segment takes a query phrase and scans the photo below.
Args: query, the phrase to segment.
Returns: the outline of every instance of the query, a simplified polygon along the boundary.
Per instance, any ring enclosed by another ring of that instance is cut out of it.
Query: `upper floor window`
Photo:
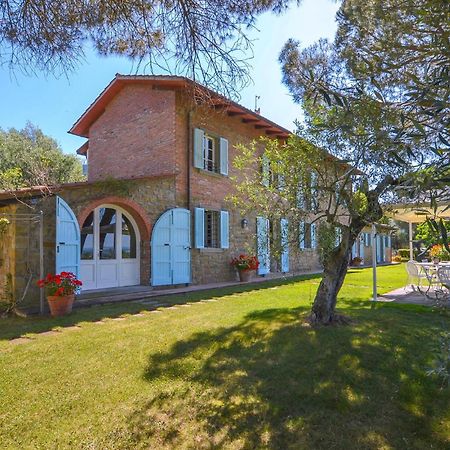
[[[205,134],[203,138],[203,169],[213,172],[219,172],[220,167],[220,163],[218,159],[218,146],[217,139],[211,136]]]
[[[196,128],[194,131],[194,167],[210,172],[217,173],[224,175],[228,175],[228,140],[222,137],[217,137],[207,133],[200,129]]]

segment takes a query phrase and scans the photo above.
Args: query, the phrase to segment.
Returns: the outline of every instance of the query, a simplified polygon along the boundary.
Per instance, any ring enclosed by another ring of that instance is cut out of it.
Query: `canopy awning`
[[[430,203],[417,204],[419,203],[409,204],[405,203],[401,204],[392,204],[385,206],[385,214],[392,219],[409,223],[423,223],[428,218],[442,218],[450,221],[450,201],[446,202],[438,202],[436,209],[430,207]]]

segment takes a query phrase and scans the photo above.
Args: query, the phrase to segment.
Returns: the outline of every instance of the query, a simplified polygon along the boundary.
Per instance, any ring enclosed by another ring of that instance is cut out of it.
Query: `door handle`
[[[170,246],[170,243],[165,243],[164,246]]]
[[[189,246],[185,246],[184,248],[185,250],[189,250],[192,248]]]
[[[59,242],[59,245],[65,245],[65,242]]]

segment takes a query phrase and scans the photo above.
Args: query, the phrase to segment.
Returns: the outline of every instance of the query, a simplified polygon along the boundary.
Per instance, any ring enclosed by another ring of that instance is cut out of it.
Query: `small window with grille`
[[[205,229],[205,248],[220,248],[220,215],[219,211],[205,211],[204,223]]]

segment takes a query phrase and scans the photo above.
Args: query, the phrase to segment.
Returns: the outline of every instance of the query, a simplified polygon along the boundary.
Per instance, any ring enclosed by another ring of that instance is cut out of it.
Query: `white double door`
[[[80,267],[80,278],[83,283],[83,290],[100,289],[113,287],[139,285],[140,281],[140,257],[139,253],[140,245],[140,236],[134,220],[122,209],[113,205],[103,205],[96,208],[89,214],[81,228],[80,233],[81,260]]]

